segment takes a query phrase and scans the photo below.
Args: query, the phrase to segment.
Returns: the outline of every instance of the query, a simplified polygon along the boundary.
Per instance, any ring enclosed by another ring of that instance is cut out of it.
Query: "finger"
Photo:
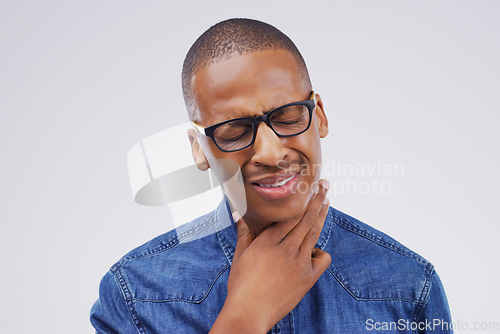
[[[324,251],[317,248],[313,249],[312,257],[311,262],[312,260],[312,265],[314,276],[316,280],[323,274],[331,263],[332,260],[330,254]]]
[[[326,181],[326,189],[328,189],[329,185],[328,181],[324,180],[320,180],[319,182],[312,185],[312,188],[316,187],[315,193],[309,201],[303,214],[298,223],[296,220],[274,223],[266,229],[272,230],[277,242],[280,243],[287,239],[287,242],[293,243],[294,241],[297,246],[301,243],[304,236],[310,228],[313,222],[309,220],[318,213],[320,207],[319,202],[320,204],[325,195],[325,187],[321,186]],[[301,233],[301,225],[304,230]]]
[[[235,221],[237,228],[237,243],[235,251],[233,258],[233,262],[237,261],[241,255],[248,247],[252,242],[252,235],[247,225],[241,217],[238,212],[234,211],[233,214],[233,220]]]
[[[318,214],[323,206],[323,201],[325,200],[326,194],[329,188],[329,182],[326,180],[320,180],[319,185],[320,185],[318,193],[311,199],[309,204],[303,216],[299,222],[293,228],[286,237],[286,242],[294,244],[298,246],[302,244],[304,238],[312,227],[318,218]]]
[[[329,205],[329,199],[325,197],[325,199],[315,222],[311,228],[307,233],[304,238],[300,247],[300,252],[304,252],[304,256],[309,256],[309,255],[317,242],[322,230],[328,213]]]

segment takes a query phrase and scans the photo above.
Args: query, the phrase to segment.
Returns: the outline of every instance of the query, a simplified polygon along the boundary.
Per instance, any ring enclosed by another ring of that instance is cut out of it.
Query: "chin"
[[[287,221],[301,218],[306,208],[308,202],[311,196],[307,196],[303,194],[302,195],[282,201],[260,201],[259,205],[254,205],[252,208],[250,202],[248,210],[255,212],[255,216],[260,218],[261,220],[269,223],[281,221]]]

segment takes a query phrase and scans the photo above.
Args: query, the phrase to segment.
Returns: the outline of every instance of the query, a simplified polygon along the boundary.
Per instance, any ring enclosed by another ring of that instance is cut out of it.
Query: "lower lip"
[[[251,184],[254,188],[259,194],[267,199],[273,200],[277,199],[281,199],[289,196],[294,193],[294,192],[297,187],[300,175],[298,172],[292,179],[282,186],[274,188],[270,187],[262,187],[256,184]]]

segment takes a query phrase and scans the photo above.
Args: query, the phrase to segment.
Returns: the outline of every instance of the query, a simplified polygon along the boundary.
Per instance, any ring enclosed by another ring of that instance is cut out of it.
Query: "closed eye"
[[[241,135],[233,137],[225,138],[223,138],[223,140],[229,142],[241,140],[246,134],[245,132],[241,134]]]
[[[283,125],[291,125],[295,124],[299,122],[299,120],[294,120],[292,121],[278,121],[280,122],[275,121],[273,122],[274,124]]]

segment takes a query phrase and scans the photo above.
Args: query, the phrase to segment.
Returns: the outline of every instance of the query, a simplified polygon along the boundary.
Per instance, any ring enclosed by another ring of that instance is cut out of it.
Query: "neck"
[[[269,221],[265,222],[261,220],[257,219],[252,219],[252,217],[243,217],[243,219],[248,227],[252,235],[253,240],[254,239],[267,228],[273,224],[286,224],[288,229],[290,230],[297,225],[300,220],[300,218],[294,218],[286,221],[282,221],[270,222]]]

